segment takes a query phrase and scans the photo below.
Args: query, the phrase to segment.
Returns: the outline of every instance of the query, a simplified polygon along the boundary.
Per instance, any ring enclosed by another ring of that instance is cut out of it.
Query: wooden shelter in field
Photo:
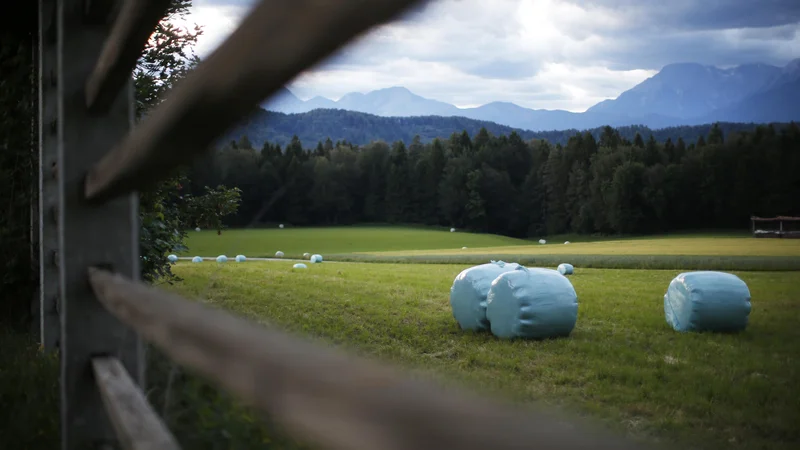
[[[764,218],[753,216],[751,218],[753,236],[763,238],[800,238],[800,217],[783,216],[779,216],[771,218]]]

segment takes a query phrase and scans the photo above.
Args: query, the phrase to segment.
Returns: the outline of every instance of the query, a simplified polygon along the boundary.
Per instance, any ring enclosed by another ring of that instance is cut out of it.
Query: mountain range
[[[604,100],[581,113],[559,110],[531,109],[508,102],[494,102],[473,108],[460,108],[448,103],[422,97],[403,87],[392,87],[364,93],[350,93],[335,101],[320,96],[302,101],[286,87],[262,105],[266,110],[289,114],[304,113],[319,109],[336,109],[366,113],[386,117],[408,117],[427,116],[460,117],[491,122],[519,129],[535,131],[577,129],[582,130],[607,125],[615,126],[642,125],[653,128],[706,124],[719,121],[757,123],[800,121],[800,58],[782,67],[765,64],[747,64],[725,69],[693,63],[680,63],[667,65],[655,75],[621,94],[615,99]]]

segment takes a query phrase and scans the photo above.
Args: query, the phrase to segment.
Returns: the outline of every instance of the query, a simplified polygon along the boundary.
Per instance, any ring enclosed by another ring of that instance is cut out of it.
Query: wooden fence
[[[143,338],[179,363],[212,380],[320,448],[370,450],[581,448],[634,448],[632,443],[606,435],[590,426],[547,412],[516,408],[413,380],[399,372],[164,292],[139,282],[137,190],[148,186],[205,151],[223,133],[291,79],[372,26],[391,20],[416,0],[263,0],[258,3],[238,29],[135,128],[131,73],[148,38],[170,2],[166,0],[93,1],[89,0],[39,0],[40,218],[41,278],[41,343],[48,349],[59,349],[61,364],[61,429],[63,450],[120,446],[126,449],[176,449],[180,446],[144,397]]]

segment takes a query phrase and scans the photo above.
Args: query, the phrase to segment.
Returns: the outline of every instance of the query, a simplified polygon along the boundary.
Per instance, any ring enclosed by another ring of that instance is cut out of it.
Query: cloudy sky
[[[613,98],[659,71],[664,65],[677,62],[693,62],[724,67],[757,61],[781,66],[800,56],[800,0],[434,0],[401,21],[377,28],[315,69],[300,76],[288,87],[303,100],[318,95],[336,99],[349,92],[363,92],[401,85],[422,96],[452,103],[461,107],[476,106],[493,101],[510,101],[525,107],[581,111],[604,99]],[[205,28],[197,49],[201,57],[210,53],[235,28],[256,0],[195,0],[189,20]]]

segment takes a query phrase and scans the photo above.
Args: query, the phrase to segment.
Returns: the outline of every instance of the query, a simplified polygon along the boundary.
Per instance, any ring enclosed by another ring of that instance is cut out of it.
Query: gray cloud
[[[597,101],[618,95],[670,63],[687,62],[724,66],[758,62],[780,65],[800,56],[800,0],[591,0],[436,0],[422,4],[394,23],[377,29],[342,50],[293,84],[305,96],[321,95],[336,97],[351,90],[366,91],[400,84],[422,95],[462,105],[485,103],[492,100],[511,101],[529,107],[582,110]],[[218,34],[231,31],[214,9],[219,7],[228,23],[234,10],[243,14],[255,0],[195,0],[195,9],[204,13],[208,46],[222,38]]]

